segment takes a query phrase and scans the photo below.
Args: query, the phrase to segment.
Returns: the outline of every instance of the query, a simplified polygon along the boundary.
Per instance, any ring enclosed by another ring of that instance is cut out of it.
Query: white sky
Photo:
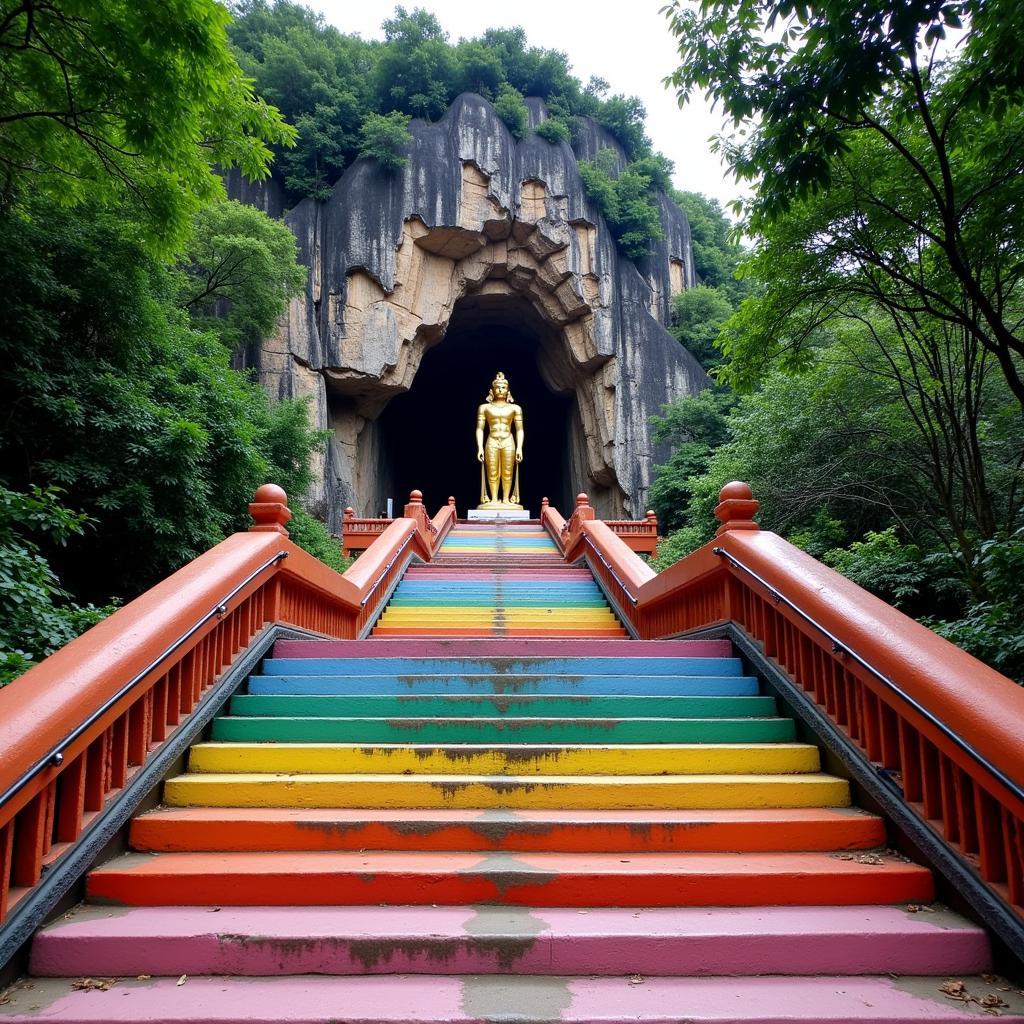
[[[674,39],[669,33],[667,20],[659,12],[665,0],[519,0],[504,6],[473,0],[404,0],[407,10],[420,5],[435,14],[451,41],[480,35],[486,28],[522,26],[530,45],[566,52],[575,75],[585,83],[592,74],[608,80],[611,92],[639,96],[647,109],[647,129],[655,148],[675,162],[675,184],[679,189],[702,192],[725,203],[737,197],[741,191],[710,149],[708,139],[721,128],[721,118],[699,99],[680,111],[674,96],[660,83],[678,64]],[[304,0],[340,30],[367,38],[382,38],[381,22],[392,14],[395,4],[392,0]]]

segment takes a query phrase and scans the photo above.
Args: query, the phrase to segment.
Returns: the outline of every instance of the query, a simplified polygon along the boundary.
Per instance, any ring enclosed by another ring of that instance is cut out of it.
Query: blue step
[[[400,677],[414,675],[481,675],[501,677],[511,673],[535,675],[591,677],[604,675],[627,676],[739,676],[743,669],[739,658],[631,657],[528,657],[514,658],[492,657],[434,658],[355,658],[270,658],[263,663],[263,672],[268,675],[392,675]]]
[[[453,673],[423,676],[374,674],[334,674],[316,675],[302,674],[251,676],[248,691],[253,694],[405,694],[414,691],[424,693],[494,693],[681,696],[753,696],[759,693],[757,678],[723,674],[717,676],[677,675],[644,676],[632,675],[568,676],[507,674],[457,675]]]

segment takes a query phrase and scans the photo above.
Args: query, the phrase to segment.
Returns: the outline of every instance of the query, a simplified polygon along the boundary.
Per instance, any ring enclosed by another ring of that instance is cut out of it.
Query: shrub
[[[568,123],[559,117],[549,117],[538,125],[536,132],[540,137],[553,144],[561,142],[570,143],[571,133]]]
[[[387,114],[370,113],[363,120],[360,139],[359,155],[376,159],[383,169],[394,172],[408,165],[407,147],[412,142],[412,136],[408,129],[408,116],[398,111]]]
[[[521,93],[510,85],[505,84],[500,87],[494,102],[495,111],[516,139],[521,139],[526,135],[529,129],[529,113]]]

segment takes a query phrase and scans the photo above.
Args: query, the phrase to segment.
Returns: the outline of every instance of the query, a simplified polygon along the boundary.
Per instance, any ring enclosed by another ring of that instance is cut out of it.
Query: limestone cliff
[[[275,397],[310,395],[318,424],[334,433],[312,502],[327,512],[333,527],[346,504],[363,514],[376,514],[389,492],[386,443],[378,422],[392,398],[411,389],[425,351],[443,341],[456,305],[510,317],[527,302],[543,324],[536,354],[541,377],[550,390],[575,397],[567,439],[569,476],[562,494],[588,489],[601,516],[637,516],[644,511],[653,455],[648,419],[665,403],[700,389],[707,381],[698,363],[666,332],[671,296],[696,281],[686,218],[668,199],[661,204],[665,237],[640,267],[619,254],[610,231],[583,192],[576,161],[615,143],[599,126],[588,124],[574,146],[551,144],[532,133],[517,142],[484,98],[464,93],[437,124],[413,121],[408,167],[388,175],[372,160],[359,160],[347,170],[326,202],[303,201],[284,215],[310,273],[306,293],[292,303],[275,336],[241,356]],[[284,207],[277,184],[252,185],[231,174],[228,194],[275,214]],[[547,115],[540,101],[528,101],[534,125]]]

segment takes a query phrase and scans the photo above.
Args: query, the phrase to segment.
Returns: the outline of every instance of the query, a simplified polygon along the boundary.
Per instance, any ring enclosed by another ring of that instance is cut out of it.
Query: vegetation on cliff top
[[[516,139],[530,131],[525,96],[543,98],[551,116],[536,129],[549,143],[570,142],[582,116],[590,117],[611,135],[630,163],[620,172],[617,153],[606,149],[611,160],[581,161],[584,188],[608,222],[624,253],[633,258],[644,257],[661,234],[656,192],[670,192],[671,163],[654,153],[644,127],[645,108],[637,98],[608,94],[608,83],[594,77],[585,85],[572,74],[566,53],[528,46],[522,29],[491,29],[476,38],[451,42],[435,16],[424,9],[396,7],[393,17],[384,20],[384,41],[366,41],[340,32],[311,10],[290,0],[241,0],[233,7],[236,19],[228,29],[240,63],[253,78],[259,95],[277,106],[299,135],[295,147],[278,146],[278,168],[290,203],[305,197],[324,198],[346,167],[359,156],[374,156],[387,171],[404,166],[410,136],[403,128],[408,118],[439,119],[459,93],[476,92],[489,100]]]

